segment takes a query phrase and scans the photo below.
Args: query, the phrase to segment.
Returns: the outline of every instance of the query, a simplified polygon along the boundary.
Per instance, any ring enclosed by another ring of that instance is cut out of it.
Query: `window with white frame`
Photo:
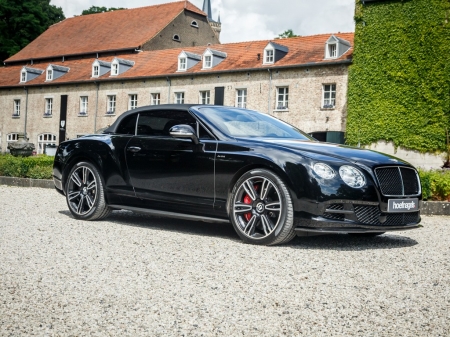
[[[160,93],[152,93],[151,96],[151,105],[159,105],[161,104],[160,101],[161,100]]]
[[[80,96],[80,109],[79,114],[82,115],[87,115],[88,111],[88,96]]]
[[[108,95],[107,98],[107,114],[115,114],[116,108],[116,95]]]
[[[200,91],[199,102],[201,104],[210,104],[210,91]]]
[[[175,95],[175,103],[178,104],[184,104],[184,92],[176,92]]]
[[[20,116],[20,105],[21,101],[19,99],[15,99],[17,100],[14,100],[14,105],[13,116],[16,117]]]
[[[129,95],[129,109],[132,110],[137,108],[138,106],[138,95],[136,94],[133,94]]]
[[[337,56],[337,44],[328,44],[328,57],[331,58],[336,58]]]
[[[203,68],[211,68],[212,66],[212,56],[210,55],[205,55],[204,58]]]
[[[46,116],[50,116],[52,115],[53,103],[53,98],[45,98],[45,108],[44,115]]]
[[[92,77],[99,77],[99,65],[94,65],[93,68]]]
[[[53,78],[53,69],[47,69],[47,74],[46,79],[47,81],[51,81]]]
[[[56,135],[54,135],[49,133],[45,133],[38,136],[38,154],[43,154],[44,152],[45,146],[50,145],[56,145]]]
[[[115,62],[113,64],[112,62],[111,69],[111,75],[115,76],[119,74],[119,64]]]
[[[276,108],[277,110],[281,110],[288,109],[289,87],[278,87],[277,90],[277,95]]]
[[[236,107],[242,108],[246,108],[247,106],[247,89],[237,89],[236,92]]]
[[[273,63],[274,63],[274,49],[272,49],[268,48],[270,49],[265,49],[264,54],[264,63],[268,64]]]
[[[178,70],[181,71],[185,71],[187,68],[187,58],[185,57],[180,57],[178,63]]]
[[[322,107],[325,108],[333,108],[335,107],[336,95],[336,84],[324,84],[323,87],[323,98]]]
[[[21,81],[19,82],[26,82],[27,73],[25,70],[21,72]]]
[[[19,134],[17,133],[9,133],[11,134],[7,134],[7,141],[6,152],[8,153],[10,152],[8,148],[8,144],[13,142],[17,142],[18,140],[18,138]]]

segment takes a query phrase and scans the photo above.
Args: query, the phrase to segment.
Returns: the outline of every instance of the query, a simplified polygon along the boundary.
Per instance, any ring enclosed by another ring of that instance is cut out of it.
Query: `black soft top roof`
[[[102,133],[106,134],[115,133],[122,120],[128,116],[142,112],[146,111],[159,110],[180,110],[187,111],[194,106],[198,106],[198,104],[164,104],[160,105],[152,105],[140,107],[132,110],[127,111],[120,115],[114,123],[109,127],[105,129]]]

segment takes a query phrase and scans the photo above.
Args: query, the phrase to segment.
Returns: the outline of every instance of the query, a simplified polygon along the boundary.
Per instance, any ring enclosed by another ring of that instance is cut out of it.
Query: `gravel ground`
[[[424,217],[422,229],[388,234],[370,239],[339,235],[296,238],[288,246],[262,247],[243,244],[233,230],[232,226],[158,218],[121,211],[114,212],[107,220],[95,222],[76,221],[71,217],[63,198],[55,190],[0,186],[0,336],[311,336],[450,336],[450,217]]]

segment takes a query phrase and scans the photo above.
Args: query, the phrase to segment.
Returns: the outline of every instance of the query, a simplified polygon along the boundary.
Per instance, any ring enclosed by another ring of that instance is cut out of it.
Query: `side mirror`
[[[169,132],[172,137],[177,138],[189,138],[195,143],[193,144],[198,144],[199,142],[198,138],[193,128],[189,125],[179,124],[181,125],[176,125],[170,128]]]

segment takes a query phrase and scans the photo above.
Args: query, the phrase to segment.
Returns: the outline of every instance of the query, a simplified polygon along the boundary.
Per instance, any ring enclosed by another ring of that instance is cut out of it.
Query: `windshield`
[[[258,137],[281,138],[290,138],[306,140],[315,140],[313,138],[291,125],[268,115],[255,111],[236,108],[218,107],[202,107],[197,110],[202,118],[214,125],[224,134],[234,137]]]

